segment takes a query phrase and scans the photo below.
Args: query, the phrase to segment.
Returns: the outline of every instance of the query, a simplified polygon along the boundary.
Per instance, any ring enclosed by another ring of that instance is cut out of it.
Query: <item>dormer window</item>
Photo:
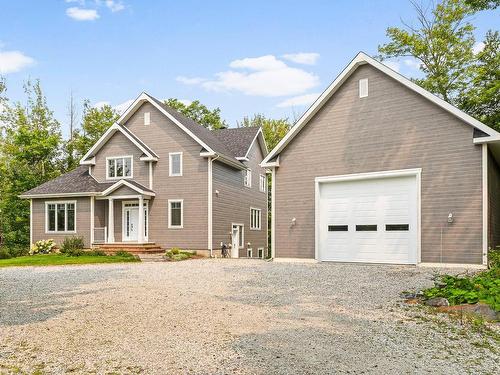
[[[133,169],[132,164],[132,160],[133,160],[132,156],[125,156],[121,157],[110,157],[106,158],[107,162],[107,179],[114,179],[131,178],[133,177],[132,170]]]
[[[368,79],[366,78],[364,79],[360,79],[359,82],[359,98],[363,98],[368,96]]]
[[[144,125],[150,125],[150,112],[145,112],[144,115]]]

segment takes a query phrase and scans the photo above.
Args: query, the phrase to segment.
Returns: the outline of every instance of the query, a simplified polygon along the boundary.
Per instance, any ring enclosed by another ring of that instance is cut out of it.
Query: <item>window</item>
[[[251,187],[252,183],[252,176],[251,169],[246,169],[248,170],[244,171],[244,186],[249,187]]]
[[[367,97],[368,95],[368,79],[364,78],[366,79],[360,79],[359,82],[359,97],[362,98]]]
[[[107,179],[114,179],[129,178],[133,177],[132,168],[133,170],[133,160],[132,156],[126,156],[122,157],[111,157],[107,158]]]
[[[252,256],[253,258],[253,250],[252,248],[248,248],[247,251],[247,257],[251,258]]]
[[[259,187],[261,192],[265,192],[266,190],[266,176],[264,175],[260,175]]]
[[[328,227],[328,231],[332,232],[333,231],[348,231],[348,225],[329,225]]]
[[[176,152],[174,153],[169,153],[169,176],[182,176],[182,152]]]
[[[171,228],[183,228],[183,200],[168,200],[168,227]]]
[[[409,224],[387,224],[386,227],[386,231],[409,231]]]
[[[150,125],[150,112],[145,112],[144,115],[144,125]]]
[[[259,209],[251,208],[250,211],[251,216],[250,221],[250,229],[253,230],[261,230],[261,210]]]
[[[377,231],[377,225],[356,225],[356,231]]]
[[[263,258],[264,254],[264,248],[258,248],[258,256],[259,258]]]
[[[75,232],[75,212],[76,202],[54,202],[52,203],[46,202],[46,232]]]

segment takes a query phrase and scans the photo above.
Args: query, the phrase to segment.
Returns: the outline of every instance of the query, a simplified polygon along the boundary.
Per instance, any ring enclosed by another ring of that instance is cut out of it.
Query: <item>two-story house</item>
[[[82,236],[87,247],[142,249],[152,249],[177,247],[196,251],[208,255],[220,254],[221,242],[231,245],[231,257],[265,257],[267,247],[267,183],[265,171],[259,164],[268,153],[261,128],[246,128],[209,130],[143,92],[93,146],[82,159],[78,168],[55,179],[47,182],[23,194],[23,198],[30,199],[31,215],[30,238],[32,243],[42,239],[52,238],[58,243],[68,236]]]

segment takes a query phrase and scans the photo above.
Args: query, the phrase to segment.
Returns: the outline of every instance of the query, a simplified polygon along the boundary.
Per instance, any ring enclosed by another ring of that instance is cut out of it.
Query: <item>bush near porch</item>
[[[164,253],[167,260],[174,261],[180,261],[189,259],[194,257],[198,257],[196,251],[182,250],[179,248],[174,247]]]

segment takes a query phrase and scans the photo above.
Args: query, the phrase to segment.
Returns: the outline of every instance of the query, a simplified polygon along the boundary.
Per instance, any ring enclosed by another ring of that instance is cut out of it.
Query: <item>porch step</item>
[[[139,257],[142,262],[165,262],[164,256],[162,251],[162,253],[149,253],[143,254],[145,253],[139,254],[138,255]]]
[[[95,245],[101,250],[108,253],[112,253],[123,250],[133,254],[161,254],[165,252],[160,246],[153,243],[141,244],[119,243],[114,243],[112,244],[103,244]]]

